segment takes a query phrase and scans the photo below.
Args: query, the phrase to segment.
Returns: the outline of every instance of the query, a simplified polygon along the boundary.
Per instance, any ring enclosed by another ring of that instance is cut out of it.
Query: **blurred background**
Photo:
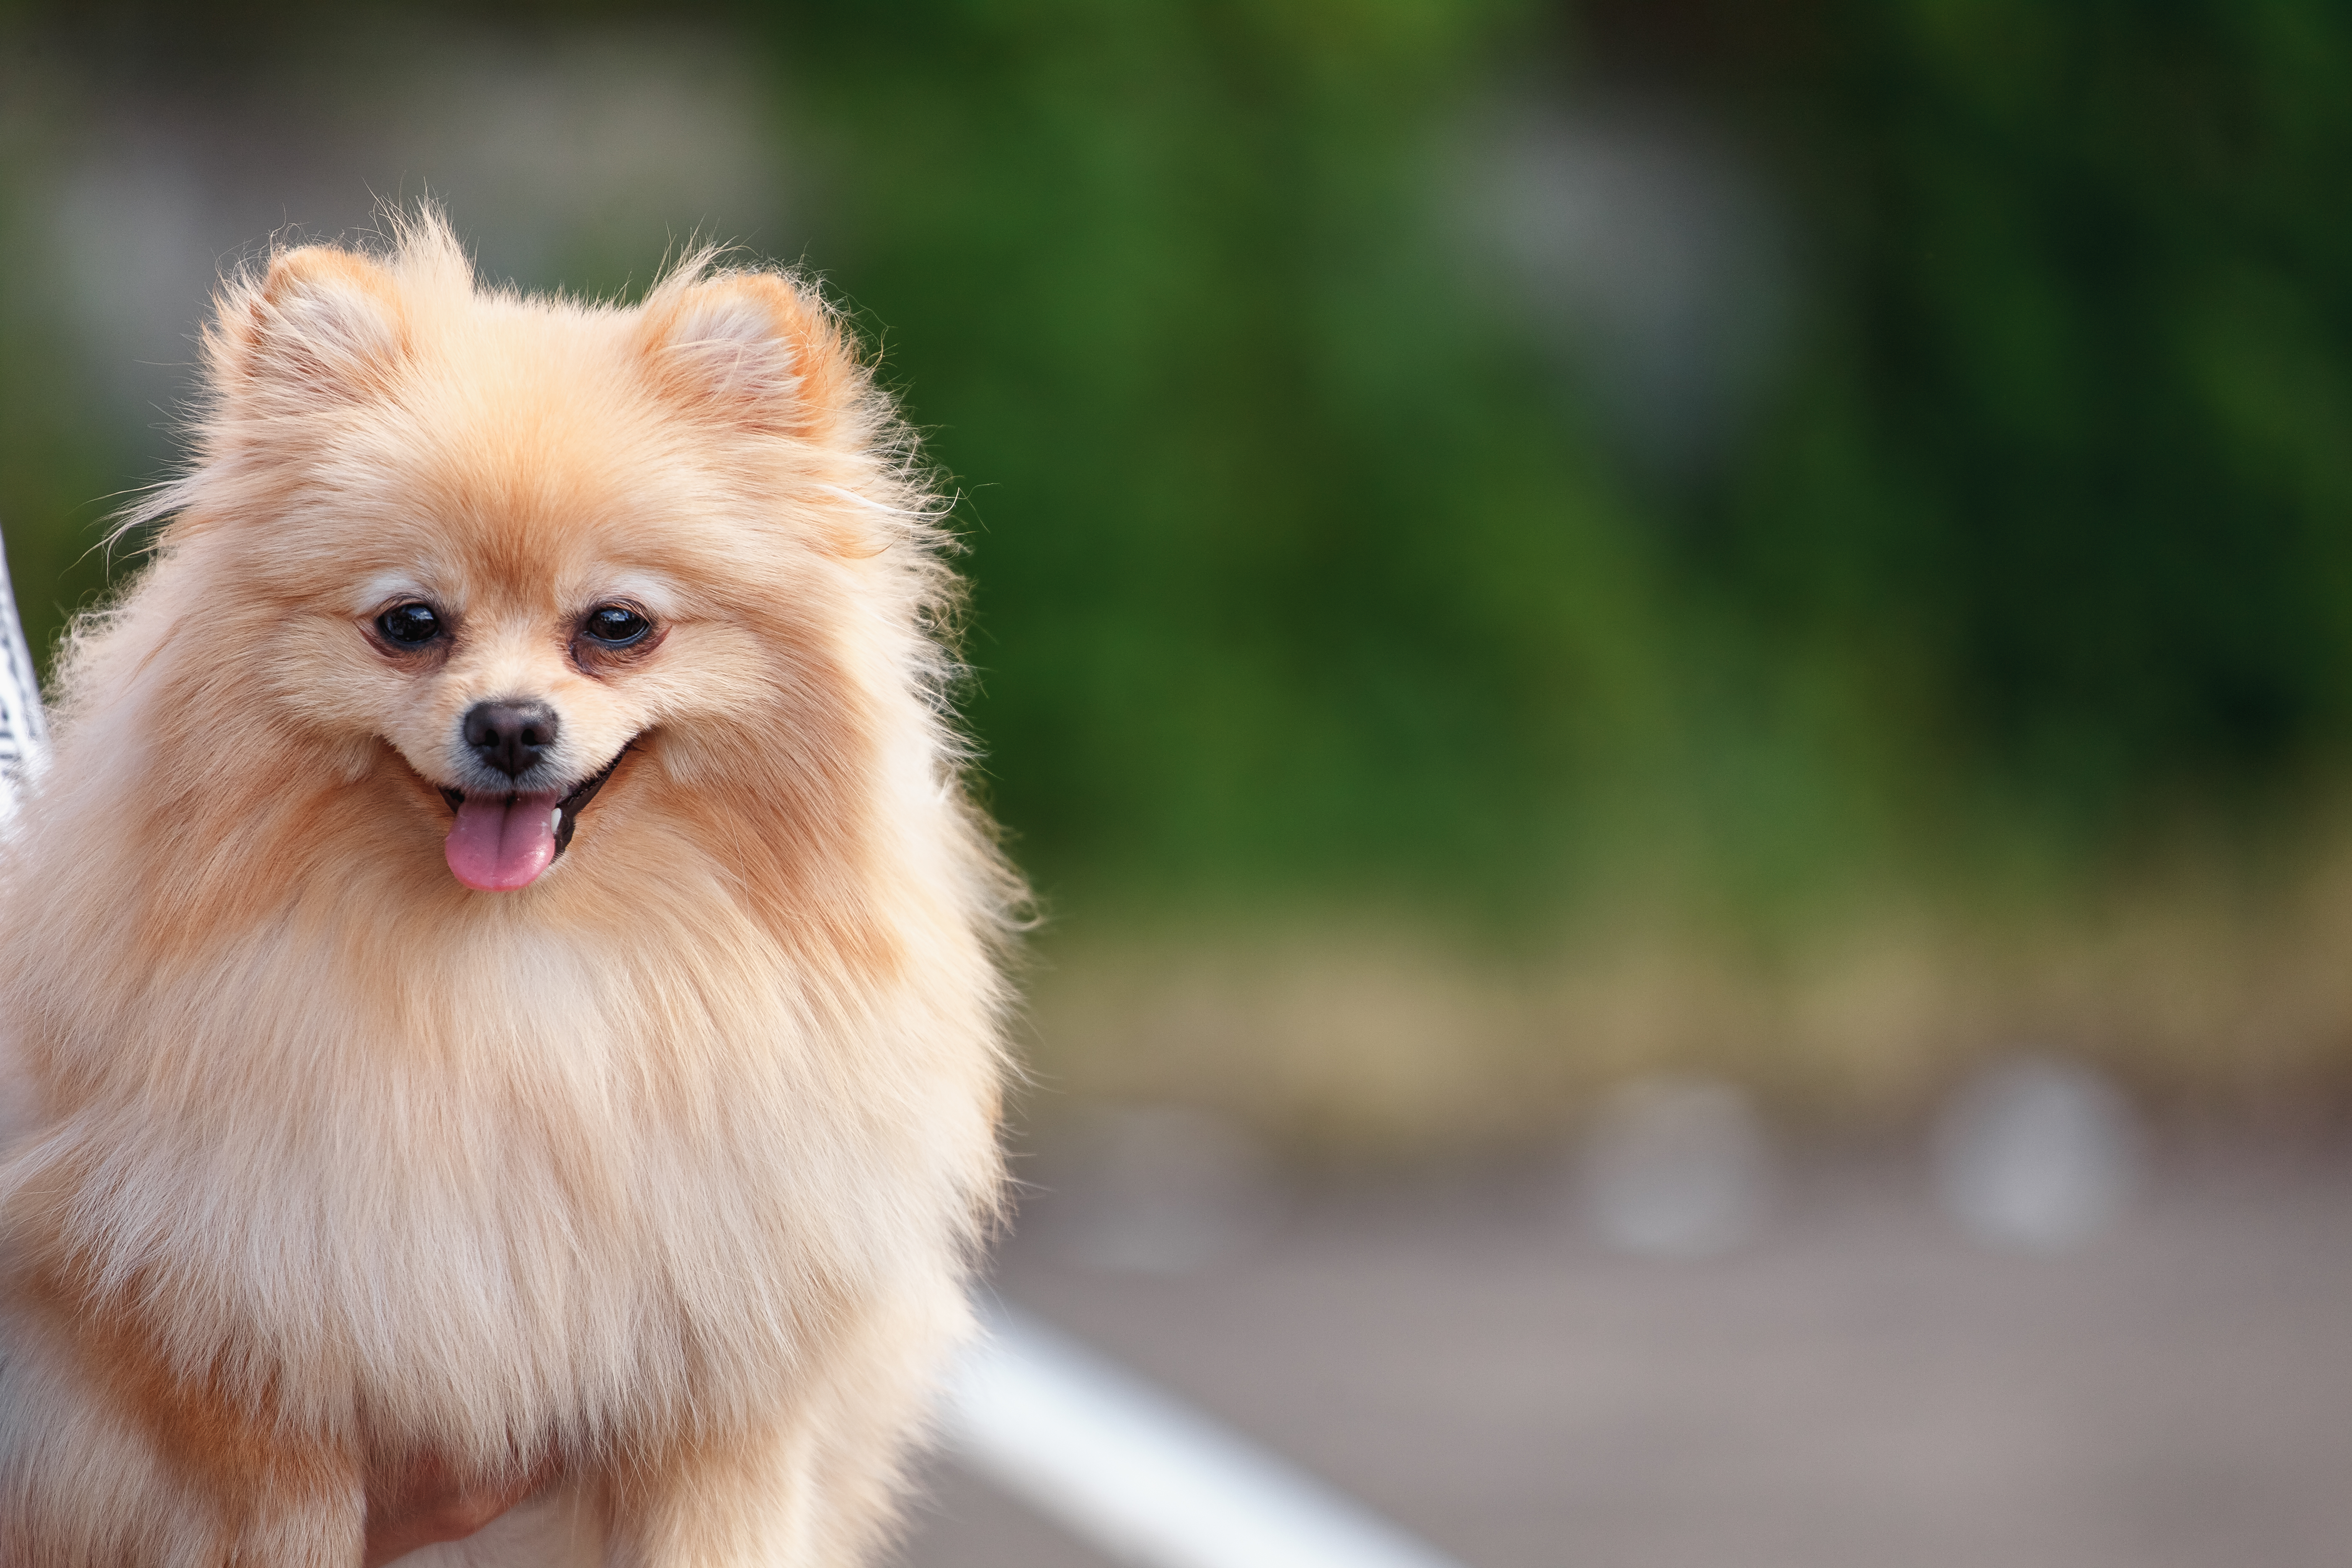
[[[2335,1563],[2352,1528],[2352,15],[2323,0],[1162,0],[824,5],[0,5],[0,524],[36,648],[107,590],[106,517],[169,466],[198,321],[215,279],[278,240],[364,236],[379,203],[440,199],[493,279],[629,298],[693,237],[815,273],[852,313],[960,501],[982,785],[1041,895],[1018,1141],[1029,1192],[1001,1285],[1475,1563]],[[908,1551],[921,1563],[1101,1562],[950,1473]]]

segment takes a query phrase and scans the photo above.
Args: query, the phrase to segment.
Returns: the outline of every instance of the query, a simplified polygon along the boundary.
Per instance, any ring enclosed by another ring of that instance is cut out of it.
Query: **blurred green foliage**
[[[1478,92],[1508,12],[1461,5],[956,5],[778,34],[806,120],[835,140],[829,197],[844,222],[816,257],[885,338],[887,370],[962,492],[973,542],[975,706],[997,804],[1045,881],[1138,895],[1395,885],[1478,889],[1559,858],[1563,805],[1654,706],[1654,594],[1639,534],[1611,501],[1564,399],[1542,377],[1506,310],[1469,289],[1439,219],[1435,134]]]
[[[1834,8],[1793,80],[1766,93],[1814,240],[1813,323],[1789,391],[1713,512],[1717,531],[1691,563],[1743,605],[1766,645],[1851,674],[1865,695],[1856,710],[1909,768],[1966,779],[2089,844],[2153,805],[2188,795],[2224,806],[2341,755],[2352,709],[2352,216],[2337,197],[2352,157],[2352,12],[2303,0],[2063,5],[1948,2]]]
[[[2227,812],[2336,765],[2352,731],[2352,228],[2339,189],[2352,155],[2352,14],[2318,0],[2096,0],[2063,8],[1991,0],[1668,7],[1674,28],[1621,5],[1556,13],[1505,0],[937,0],[922,5],[713,9],[767,53],[816,220],[806,258],[856,310],[961,497],[971,547],[973,711],[994,804],[1048,894],[1142,910],[1262,899],[1561,908],[1629,873],[1766,900],[1867,872],[1956,874],[2010,849],[2089,865],[2184,803]],[[1461,227],[1464,133],[1501,100],[1595,92],[1621,70],[1705,106],[1762,168],[1799,237],[1799,323],[1759,405],[1710,469],[1665,482],[1621,455]],[[39,310],[10,304],[0,401],[0,513],[35,624],[81,543],[119,443],[74,426]],[[1612,53],[1643,29],[1677,40],[1664,58]],[[521,34],[560,24],[528,7],[509,14]]]
[[[1045,872],[1159,896],[1190,885],[1556,895],[1612,862],[1770,891],[1875,865],[1948,869],[1992,846],[2095,857],[2185,801],[2227,811],[2334,759],[2352,716],[2352,225],[2336,190],[2352,161],[2352,31],[2341,8],[2305,1],[2053,6],[1975,1],[1790,8],[1779,30],[1685,6],[1686,79],[1748,138],[1793,210],[1805,274],[1801,331],[1765,409],[1717,473],[1664,489],[1623,476],[1449,236],[1433,145],[1547,54],[1568,97],[1607,79],[1611,28],[1502,5],[953,5],[776,37],[815,122],[835,136],[843,243],[824,259],[877,322],[939,456],[971,486],[983,731],[1002,808]]]

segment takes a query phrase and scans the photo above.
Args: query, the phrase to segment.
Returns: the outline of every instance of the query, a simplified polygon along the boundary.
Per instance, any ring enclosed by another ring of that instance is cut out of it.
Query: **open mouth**
[[[625,746],[606,767],[561,796],[552,792],[469,794],[444,786],[439,791],[455,814],[445,845],[445,856],[452,872],[466,887],[487,891],[514,890],[530,885],[569,847],[579,815],[593,798],[631,748]]]

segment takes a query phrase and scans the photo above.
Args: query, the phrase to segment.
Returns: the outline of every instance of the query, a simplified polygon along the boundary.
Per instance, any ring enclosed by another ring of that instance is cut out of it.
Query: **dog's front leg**
[[[971,1321],[959,1279],[944,1273],[865,1302],[821,1358],[824,1373],[802,1384],[795,1398],[769,1426],[721,1441],[679,1442],[608,1479],[614,1568],[853,1568],[874,1561],[893,1531],[908,1451],[926,1428],[940,1366]]]
[[[70,1326],[56,1313],[21,1303],[0,1319],[0,1568],[351,1568],[360,1561],[363,1523],[362,1490],[356,1465],[330,1443],[299,1441],[251,1412],[161,1374],[152,1363],[120,1342],[101,1342],[88,1322]]]
[[[658,1455],[644,1455],[608,1484],[612,1568],[844,1568],[851,1560],[824,1553],[817,1531],[814,1435],[806,1426],[782,1426],[761,1432],[677,1442]]]

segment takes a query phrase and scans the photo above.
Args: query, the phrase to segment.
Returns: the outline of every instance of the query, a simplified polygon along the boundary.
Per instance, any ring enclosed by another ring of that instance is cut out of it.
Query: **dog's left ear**
[[[213,330],[206,333],[216,380],[233,403],[259,406],[279,404],[299,412],[380,394],[390,384],[407,351],[408,326],[397,289],[383,268],[365,256],[331,247],[309,247],[278,253],[262,279],[236,287],[223,296]]]
[[[656,291],[639,330],[639,346],[657,386],[668,396],[716,420],[750,431],[794,436],[824,444],[855,437],[847,427],[863,395],[865,377],[835,316],[812,290],[777,274],[745,271]]]

